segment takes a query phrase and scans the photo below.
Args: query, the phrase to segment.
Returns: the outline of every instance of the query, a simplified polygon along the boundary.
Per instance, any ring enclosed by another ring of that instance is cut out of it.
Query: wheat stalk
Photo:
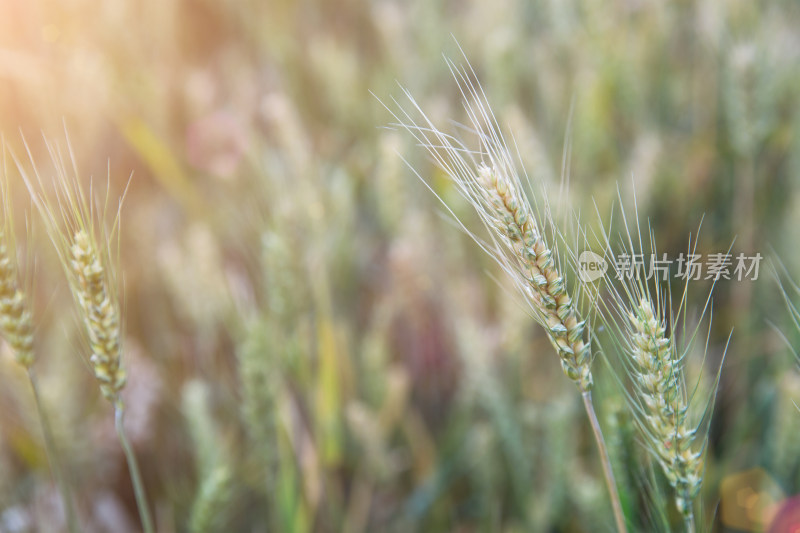
[[[72,533],[77,533],[79,529],[73,501],[71,489],[66,479],[50,423],[40,395],[37,376],[33,368],[34,358],[34,331],[32,314],[27,296],[27,291],[20,287],[13,220],[11,211],[5,143],[0,140],[0,147],[3,153],[2,180],[0,184],[0,206],[3,210],[0,231],[0,332],[11,348],[17,361],[25,370],[28,376],[44,440],[45,449],[65,510],[68,530]]]
[[[33,368],[34,357],[33,340],[33,321],[26,296],[18,284],[16,260],[11,257],[9,245],[13,248],[13,229],[10,225],[9,205],[5,205],[4,217],[6,228],[0,231],[0,332],[12,349],[16,360],[25,370],[29,379],[44,439],[45,448],[66,513],[67,527],[71,533],[77,533],[79,530],[70,487],[65,478],[56,443],[39,391],[38,380]]]
[[[473,151],[455,137],[440,130],[424,112],[407,89],[402,89],[410,105],[408,111],[394,98],[397,111],[385,106],[397,121],[396,125],[408,131],[447,175],[463,197],[472,205],[488,230],[490,242],[484,242],[460,225],[507,273],[526,302],[534,319],[544,327],[557,353],[564,372],[580,390],[598,448],[618,531],[626,532],[626,524],[604,440],[593,406],[591,392],[593,381],[591,369],[592,358],[586,325],[567,289],[563,266],[559,262],[557,253],[548,243],[531,205],[525,196],[512,154],[480,85],[473,81],[475,74],[471,67],[460,67],[451,61],[446,60],[461,93],[464,107],[471,124],[463,128],[477,137],[479,148]]]
[[[71,291],[80,311],[79,316],[90,351],[89,362],[102,394],[114,406],[115,426],[129,469],[142,525],[146,533],[154,531],[137,461],[124,429],[125,406],[121,394],[126,382],[126,375],[122,364],[121,331],[121,316],[114,268],[119,248],[118,233],[120,210],[125,193],[121,198],[109,228],[108,191],[103,204],[99,203],[92,187],[87,195],[78,178],[79,174],[71,147],[67,141],[69,157],[66,161],[58,146],[45,140],[55,174],[53,184],[45,184],[29,149],[28,155],[34,170],[33,177],[28,175],[17,160],[17,165],[35,204],[42,217],[49,237],[55,248],[68,280]],[[72,166],[69,172],[67,162]]]

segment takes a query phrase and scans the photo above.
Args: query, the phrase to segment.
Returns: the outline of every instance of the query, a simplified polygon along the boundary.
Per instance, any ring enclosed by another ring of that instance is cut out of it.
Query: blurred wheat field
[[[554,213],[571,213],[590,236],[608,214],[633,209],[662,252],[673,258],[695,246],[698,253],[762,254],[758,280],[719,279],[713,287],[710,328],[682,362],[690,397],[717,396],[703,423],[708,434],[703,479],[694,509],[698,532],[795,531],[800,525],[800,390],[800,328],[795,326],[800,262],[800,5],[792,1],[618,1],[238,0],[113,0],[4,0],[0,5],[0,116],[5,262],[0,261],[0,308],[22,293],[32,321],[33,361],[29,372],[6,328],[0,351],[0,532],[68,531],[70,518],[61,490],[66,484],[80,532],[143,531],[129,464],[115,429],[115,410],[124,403],[124,431],[134,453],[156,532],[616,531],[608,494],[581,399],[505,272],[450,216],[486,241],[480,219],[451,181],[383,106],[407,88],[435,124],[463,133],[471,120],[445,59],[466,57],[533,185],[527,195],[546,190]],[[88,333],[43,216],[25,184],[36,180],[53,199],[67,175],[96,207],[87,218],[119,237],[108,244],[108,290],[118,295],[120,355],[127,381],[106,400],[98,384],[97,333]],[[595,400],[629,531],[685,531],[669,481],[649,453],[625,394],[633,394],[613,345],[603,341],[593,362]],[[701,278],[686,297],[689,322],[701,314],[712,283]],[[678,302],[684,285],[672,275],[665,287]],[[599,343],[609,333],[593,315]]]

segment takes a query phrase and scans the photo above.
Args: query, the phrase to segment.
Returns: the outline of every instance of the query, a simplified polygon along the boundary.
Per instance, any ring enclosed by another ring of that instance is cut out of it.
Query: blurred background
[[[691,375],[710,388],[732,329],[710,431],[700,522],[712,531],[762,531],[800,486],[800,376],[788,345],[800,347],[767,258],[779,258],[795,281],[800,278],[800,4],[792,0],[569,1],[290,0],[0,0],[0,122],[23,272],[33,293],[37,375],[85,531],[140,531],[130,479],[114,430],[112,410],[99,393],[79,340],[80,327],[63,275],[9,153],[50,180],[53,166],[43,138],[72,151],[81,180],[109,181],[112,200],[130,184],[122,211],[120,273],[124,318],[127,422],[159,531],[541,531],[589,532],[614,530],[607,496],[579,396],[562,372],[548,341],[512,294],[500,269],[444,214],[444,209],[402,160],[406,159],[471,229],[478,220],[408,134],[386,127],[393,119],[384,106],[406,86],[439,126],[468,120],[442,55],[470,60],[500,122],[515,138],[523,165],[536,183],[556,190],[569,163],[569,207],[591,219],[621,198],[652,225],[659,251],[674,257],[687,250],[702,222],[697,251],[763,254],[758,281],[723,280],[716,285],[708,351],[688,363]],[[28,381],[5,347],[0,358],[0,532],[63,531],[65,517],[50,471]],[[596,398],[633,530],[681,528],[666,486],[640,446],[618,385],[598,359]],[[699,282],[691,302],[702,304],[710,286]]]

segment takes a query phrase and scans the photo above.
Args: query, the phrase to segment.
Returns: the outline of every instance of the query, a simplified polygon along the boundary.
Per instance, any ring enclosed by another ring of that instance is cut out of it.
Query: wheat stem
[[[52,469],[54,478],[63,502],[65,510],[68,529],[70,533],[77,533],[81,531],[79,527],[74,507],[71,489],[69,485],[66,481],[58,453],[54,436],[40,396],[38,381],[32,368],[28,367],[27,371],[33,394],[36,408],[41,427],[45,445],[45,451]]]
[[[33,320],[25,293],[20,289],[17,279],[17,266],[14,257],[13,230],[0,228],[0,333],[6,340],[14,353],[15,359],[27,372],[33,393],[35,405],[43,434],[46,454],[65,509],[68,529],[71,533],[77,533],[79,529],[70,488],[64,478],[49,420],[46,415],[39,391],[38,383],[32,366],[34,361],[33,336]],[[6,210],[5,217],[9,216]]]
[[[694,517],[693,512],[690,507],[684,514],[684,520],[686,528],[686,533],[695,533]]]
[[[594,409],[591,391],[584,391],[582,395],[584,406],[591,425],[600,456],[606,485],[611,499],[612,507],[617,529],[619,533],[627,533],[627,529],[625,520],[617,487],[608,452],[602,432]]]
[[[145,533],[153,533],[154,531],[152,520],[148,507],[138,464],[133,450],[127,438],[124,428],[124,404],[119,400],[115,405],[115,425],[118,436],[124,452],[131,477],[138,510],[142,524],[143,529]]]

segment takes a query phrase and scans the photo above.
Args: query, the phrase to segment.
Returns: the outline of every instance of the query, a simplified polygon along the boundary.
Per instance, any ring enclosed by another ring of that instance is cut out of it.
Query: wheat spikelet
[[[100,383],[100,388],[103,396],[113,403],[119,402],[119,394],[126,382],[126,374],[121,364],[119,311],[108,291],[105,269],[101,263],[93,243],[86,231],[80,230],[74,236],[73,243],[70,249],[71,255],[70,267],[75,280],[73,288],[77,300],[80,306],[91,350],[90,362],[95,376]]]
[[[2,334],[13,350],[17,361],[27,369],[31,367],[33,360],[33,332],[32,317],[28,307],[25,295],[19,287],[17,281],[17,269],[7,247],[7,232],[0,229],[0,328]]]
[[[0,150],[2,150],[2,166],[0,166],[0,208],[2,212],[0,219],[0,332],[12,349],[18,363],[30,371],[34,359],[33,348],[33,321],[25,291],[19,286],[17,255],[8,176],[5,144],[0,140]]]
[[[634,312],[629,312],[630,355],[634,363],[631,368],[631,377],[639,400],[644,408],[644,414],[640,419],[648,446],[656,455],[663,468],[665,475],[676,492],[676,504],[683,514],[690,514],[692,502],[699,490],[703,479],[703,451],[694,451],[693,446],[697,432],[695,428],[689,425],[687,416],[688,406],[686,401],[682,370],[673,350],[673,344],[666,334],[666,328],[656,316],[650,301],[642,299]]]

